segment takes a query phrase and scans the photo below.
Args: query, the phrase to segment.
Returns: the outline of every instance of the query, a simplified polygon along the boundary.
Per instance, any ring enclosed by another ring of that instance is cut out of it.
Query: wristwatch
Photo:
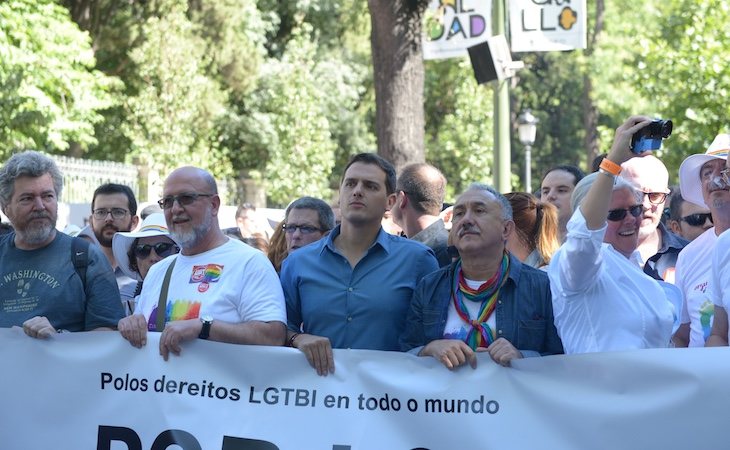
[[[209,338],[211,326],[213,322],[213,318],[209,315],[205,315],[205,316],[200,317],[200,319],[202,323],[202,327],[201,331],[199,335],[199,339],[207,339]]]

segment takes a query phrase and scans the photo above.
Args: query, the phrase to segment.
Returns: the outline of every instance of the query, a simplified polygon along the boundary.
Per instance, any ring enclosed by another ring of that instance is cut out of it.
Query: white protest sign
[[[65,333],[46,341],[31,339],[18,330],[0,329],[0,396],[3,410],[0,420],[0,447],[10,450],[85,449],[110,450],[202,450],[371,450],[528,449],[606,448],[627,449],[724,448],[726,439],[720,428],[722,413],[730,402],[730,348],[671,349],[522,359],[509,368],[498,366],[482,353],[476,371],[466,366],[450,372],[433,359],[392,352],[335,350],[336,373],[320,378],[297,350],[279,347],[244,346],[197,341],[184,344],[181,356],[165,361],[158,354],[158,334],[151,333],[146,348],[134,349],[115,332]]]
[[[586,0],[509,0],[509,7],[511,46],[513,52],[560,51],[577,49],[586,47]]]
[[[466,56],[467,48],[485,41],[491,34],[491,12],[492,4],[491,0],[432,0],[426,11],[423,26],[424,33],[423,42],[423,49],[424,59],[442,59]]]

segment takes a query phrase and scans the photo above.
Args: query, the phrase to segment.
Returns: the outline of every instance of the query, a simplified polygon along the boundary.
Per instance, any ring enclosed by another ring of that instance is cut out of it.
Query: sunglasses
[[[709,213],[695,213],[683,217],[680,219],[688,224],[688,225],[698,227],[696,226],[701,226],[705,224],[708,219],[713,224],[712,215]]]
[[[173,196],[167,196],[159,200],[158,201],[158,205],[163,209],[169,209],[173,207],[175,201],[177,201],[179,205],[184,206],[188,206],[195,202],[199,197],[213,197],[215,194],[191,193],[184,193],[179,195]]]
[[[639,217],[643,212],[643,205],[639,204],[625,209],[617,209],[609,210],[607,218],[610,221],[620,221],[624,219],[629,212],[633,217]]]
[[[153,245],[145,244],[139,244],[135,246],[134,251],[134,255],[140,259],[144,259],[148,257],[153,249],[158,256],[163,258],[179,252],[179,247],[173,243],[164,242],[160,242]]]

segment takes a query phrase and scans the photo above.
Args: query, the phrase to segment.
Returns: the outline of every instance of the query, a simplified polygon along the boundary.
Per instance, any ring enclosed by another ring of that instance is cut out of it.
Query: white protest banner
[[[561,51],[577,49],[586,47],[586,0],[509,0],[509,7],[511,46],[512,52]]]
[[[442,59],[465,56],[469,47],[484,42],[491,34],[491,12],[492,4],[491,0],[432,0],[424,14],[424,24],[423,51],[424,59]]]
[[[432,359],[391,352],[335,350],[336,373],[319,378],[296,349],[273,347],[240,346],[204,341],[186,342],[181,355],[164,362],[158,353],[158,334],[151,334],[146,348],[134,349],[115,332],[60,334],[47,341],[31,339],[17,329],[1,329],[0,334],[0,396],[3,405],[0,420],[0,448],[7,450],[164,450],[169,447],[185,450],[328,450],[575,449],[677,449],[726,448],[721,426],[730,401],[730,348],[671,349],[523,359],[509,369],[495,365],[482,353],[476,371],[466,366],[451,372]]]

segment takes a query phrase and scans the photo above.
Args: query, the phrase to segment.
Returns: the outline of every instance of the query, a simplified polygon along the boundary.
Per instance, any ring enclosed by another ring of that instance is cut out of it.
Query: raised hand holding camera
[[[654,151],[660,149],[662,144],[662,140],[667,138],[671,135],[673,128],[673,123],[671,120],[655,119],[650,124],[639,130],[632,136],[630,147],[631,151],[636,154],[640,154],[647,151]]]

